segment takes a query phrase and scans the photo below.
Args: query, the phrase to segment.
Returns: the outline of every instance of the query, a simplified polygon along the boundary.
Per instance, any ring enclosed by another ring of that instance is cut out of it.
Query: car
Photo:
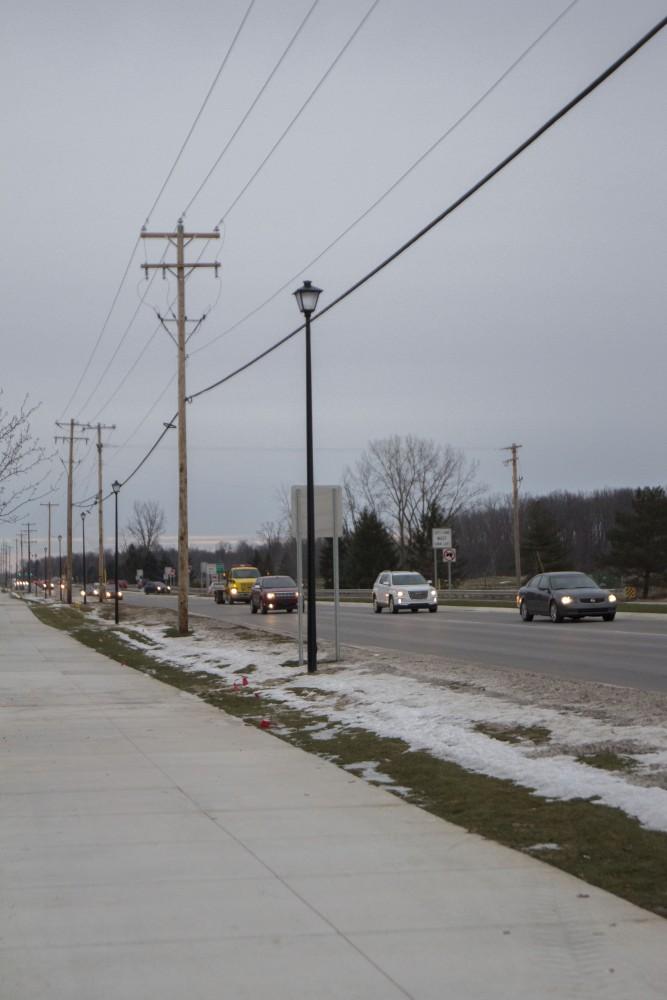
[[[431,614],[438,611],[437,592],[430,581],[425,579],[421,573],[412,571],[383,571],[378,576],[373,586],[372,595],[372,605],[374,612],[380,614],[385,607],[391,612],[397,615],[400,610],[409,610],[415,612],[421,609],[427,609]]]
[[[123,579],[119,579],[118,581],[118,585],[119,589],[123,589],[124,590],[128,589],[128,581]]]
[[[152,593],[170,593],[172,588],[161,581],[154,581],[146,580],[143,585],[143,590],[145,594]]]
[[[536,614],[549,617],[553,623],[559,623],[566,619],[579,620],[586,617],[596,617],[608,622],[613,622],[616,614],[617,596],[611,591],[601,587],[589,575],[576,571],[558,571],[538,574],[532,578],[517,591],[516,602],[521,617],[524,622],[531,622]]]
[[[289,614],[298,607],[299,592],[295,582],[290,576],[266,576],[258,578],[250,590],[250,610],[255,615],[259,610],[263,614],[276,610],[284,610]]]

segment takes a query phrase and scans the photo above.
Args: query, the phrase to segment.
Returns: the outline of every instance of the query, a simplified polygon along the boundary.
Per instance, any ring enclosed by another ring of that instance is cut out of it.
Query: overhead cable
[[[402,254],[447,217],[503,170],[542,135],[594,91],[655,36],[667,26],[667,17],[660,21],[581,91],[462,195],[379,264],[311,318],[313,322],[328,312],[352,294]],[[277,349],[305,328],[305,323],[300,325],[257,356],[217,381],[187,397],[189,403],[227,382]],[[123,486],[139,471],[174,424],[177,414],[175,414],[141,461],[124,481]]]
[[[386,258],[313,316],[311,323],[320,318],[350,296],[410,248],[487,184],[555,124],[594,91],[667,25],[667,18],[663,18],[637,42],[526,139],[463,194]],[[306,325],[301,324],[271,346],[231,373],[188,397],[189,402],[220,386],[267,356],[299,333]]]
[[[372,212],[494,92],[497,88],[580,0],[572,0],[544,30],[531,42],[478,98],[369,206],[343,230],[320,252],[286,281],[260,304],[247,313],[233,324],[191,352],[192,355],[199,353],[229,334],[272,302],[306,271],[322,258]]]
[[[308,21],[315,8],[318,4],[319,0],[314,1],[289,41],[286,47],[235,129],[211,167],[203,179],[181,214],[184,218],[187,213],[210,179],[243,126],[247,120],[283,62]]]

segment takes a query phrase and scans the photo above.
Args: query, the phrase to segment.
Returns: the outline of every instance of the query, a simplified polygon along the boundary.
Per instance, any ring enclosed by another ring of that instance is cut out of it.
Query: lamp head
[[[117,480],[112,483],[112,488],[113,492],[117,495],[119,492],[121,488],[121,483]]]
[[[305,280],[302,286],[293,293],[297,301],[297,304],[301,313],[310,314],[316,309],[319,296],[322,290],[312,285],[311,281]]]

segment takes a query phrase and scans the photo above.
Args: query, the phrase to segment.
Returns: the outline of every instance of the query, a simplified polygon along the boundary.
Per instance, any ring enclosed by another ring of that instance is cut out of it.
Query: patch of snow
[[[308,714],[325,715],[335,727],[358,727],[381,737],[403,740],[410,750],[425,752],[478,773],[514,782],[548,799],[588,799],[621,809],[649,828],[667,832],[667,790],[647,783],[652,771],[667,764],[667,728],[663,725],[619,725],[566,708],[560,709],[512,701],[507,694],[499,696],[466,686],[446,686],[441,677],[411,677],[383,667],[375,656],[325,667],[315,675],[305,675],[303,666],[284,667],[282,661],[291,658],[289,642],[281,650],[281,662],[276,661],[273,642],[260,643],[254,635],[250,643],[215,632],[204,642],[188,637],[166,638],[159,626],[133,625],[133,630],[156,643],[151,648],[123,634],[124,641],[141,649],[145,654],[190,672],[204,672],[238,682],[238,671],[253,666],[251,681],[253,688],[261,688],[262,695]],[[622,741],[648,750],[629,755],[641,765],[643,785],[635,782],[631,773],[605,771],[576,760],[580,747]],[[528,741],[509,744],[474,729],[479,722],[510,728],[539,726],[550,730],[550,744],[535,745]],[[331,731],[322,728],[320,739],[327,739]]]

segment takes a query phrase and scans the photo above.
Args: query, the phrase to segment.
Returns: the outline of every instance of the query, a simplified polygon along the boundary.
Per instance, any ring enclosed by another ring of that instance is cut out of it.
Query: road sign
[[[449,528],[436,528],[432,529],[432,547],[436,549],[441,549],[450,548],[452,544],[452,530]]]
[[[457,554],[455,548],[444,548],[443,551],[443,561],[451,563],[452,562],[456,562]]]

